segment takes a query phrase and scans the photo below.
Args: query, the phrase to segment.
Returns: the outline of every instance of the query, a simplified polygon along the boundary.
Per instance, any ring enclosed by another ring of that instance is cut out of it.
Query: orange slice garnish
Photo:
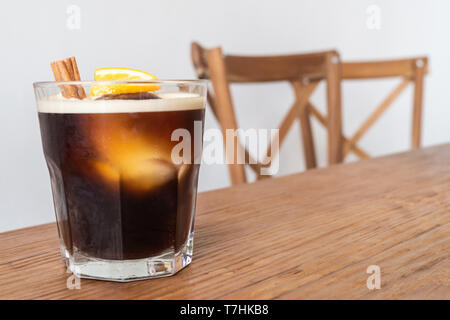
[[[147,72],[128,68],[101,68],[94,71],[94,79],[97,81],[144,81],[158,80],[156,76]],[[91,95],[97,97],[97,96],[130,93],[137,93],[142,92],[155,91],[159,89],[158,85],[154,83],[133,83],[129,84],[114,84],[96,85],[91,87]]]

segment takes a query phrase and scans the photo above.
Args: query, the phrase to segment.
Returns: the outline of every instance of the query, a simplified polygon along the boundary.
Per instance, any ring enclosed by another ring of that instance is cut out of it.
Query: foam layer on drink
[[[69,99],[65,98],[60,95],[51,96],[45,99],[41,99],[37,101],[38,111],[42,113],[66,113],[70,114],[93,113],[124,113],[147,112],[174,111],[198,109],[204,108],[205,103],[204,98],[197,94],[180,92],[175,93],[164,93],[158,94],[159,99],[135,100],[94,100],[89,98],[81,100],[75,99]]]

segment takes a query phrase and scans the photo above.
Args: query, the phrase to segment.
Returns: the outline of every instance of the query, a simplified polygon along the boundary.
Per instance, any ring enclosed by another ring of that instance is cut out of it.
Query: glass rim
[[[127,84],[157,84],[178,85],[182,84],[187,85],[197,85],[206,86],[208,80],[198,79],[189,79],[185,80],[119,80],[97,81],[93,80],[79,81],[41,81],[33,82],[33,87],[48,87],[64,85],[90,85]]]

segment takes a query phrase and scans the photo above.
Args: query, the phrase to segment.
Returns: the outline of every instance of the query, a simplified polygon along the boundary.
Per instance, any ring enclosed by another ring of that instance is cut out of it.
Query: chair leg
[[[299,117],[301,129],[302,137],[306,167],[308,169],[316,168],[317,167],[315,154],[315,150],[310,119],[310,114],[308,108],[304,107],[300,112]]]
[[[215,95],[215,112],[221,126],[224,139],[225,139],[227,129],[238,129],[236,118],[234,112],[232,100],[228,82],[226,76],[226,72],[222,52],[220,48],[216,48],[208,51],[206,56],[208,65],[210,72],[210,76]],[[233,143],[230,149],[226,148],[226,156],[228,161],[232,163],[228,165],[232,185],[243,183],[246,183],[246,178],[244,164],[236,163],[236,158],[240,144],[237,135],[232,135]]]
[[[328,162],[330,165],[342,162],[343,160],[342,126],[341,103],[341,64],[337,53],[331,53],[327,55],[326,68],[327,92],[327,105],[328,119],[327,123],[328,135]]]
[[[421,138],[422,116],[423,93],[424,69],[425,69],[423,65],[417,67],[415,71],[414,86],[414,103],[413,108],[412,131],[412,137],[411,144],[412,148],[419,148],[421,144]]]

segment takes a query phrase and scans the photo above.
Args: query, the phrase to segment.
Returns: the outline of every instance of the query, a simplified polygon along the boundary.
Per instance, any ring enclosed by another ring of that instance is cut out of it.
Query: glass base
[[[164,277],[173,275],[191,263],[193,250],[193,234],[191,234],[183,247],[177,252],[169,251],[157,256],[147,258],[132,260],[112,260],[100,259],[84,255],[74,249],[74,254],[71,255],[64,249],[63,259],[69,269],[76,277],[90,279],[125,282]]]

